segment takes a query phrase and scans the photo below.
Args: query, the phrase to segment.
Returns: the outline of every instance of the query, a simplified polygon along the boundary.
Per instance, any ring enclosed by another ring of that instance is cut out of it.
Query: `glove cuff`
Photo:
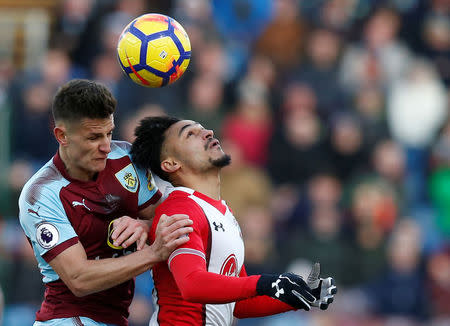
[[[271,283],[273,282],[274,278],[274,276],[269,274],[262,274],[258,280],[256,284],[256,291],[258,295],[269,295],[271,288]]]

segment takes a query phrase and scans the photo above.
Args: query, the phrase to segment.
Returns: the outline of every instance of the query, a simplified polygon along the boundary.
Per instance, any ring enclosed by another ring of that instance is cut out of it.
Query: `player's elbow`
[[[91,294],[91,292],[81,281],[75,279],[70,281],[66,284],[72,293],[77,297],[83,297],[87,295]]]
[[[203,303],[202,301],[202,297],[199,293],[198,289],[197,289],[194,287],[185,287],[179,290],[183,299],[184,300],[189,302],[198,303]]]
[[[72,270],[72,273],[63,278],[64,283],[65,283],[72,293],[77,297],[83,297],[92,293],[93,293],[92,289],[89,286],[89,282],[87,282],[86,277],[83,277],[83,272],[80,270]]]

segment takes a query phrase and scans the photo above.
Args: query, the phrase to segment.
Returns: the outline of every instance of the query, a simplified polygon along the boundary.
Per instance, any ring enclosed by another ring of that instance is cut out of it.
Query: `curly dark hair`
[[[84,118],[97,119],[103,119],[108,117],[115,112],[117,102],[107,87],[97,82],[84,79],[74,79],[61,86],[55,95],[53,101],[52,110],[54,121],[64,121],[71,122],[78,121]]]
[[[135,130],[136,139],[134,141],[130,152],[133,162],[137,167],[150,170],[164,180],[169,181],[169,175],[161,169],[161,155],[162,145],[165,139],[165,132],[174,124],[180,121],[178,118],[165,116],[160,116],[158,117],[148,117],[141,120],[139,125]]]

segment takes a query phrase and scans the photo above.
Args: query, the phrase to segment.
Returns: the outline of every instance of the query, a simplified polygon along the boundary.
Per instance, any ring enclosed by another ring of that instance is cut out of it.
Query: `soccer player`
[[[156,308],[149,325],[204,325],[231,326],[234,317],[240,318],[270,315],[294,309],[309,309],[314,306],[326,309],[331,302],[336,291],[332,278],[319,279],[319,264],[314,265],[306,283],[300,276],[293,274],[247,276],[244,265],[244,245],[239,226],[230,209],[220,197],[220,169],[230,163],[230,156],[224,153],[218,140],[214,138],[213,131],[204,129],[200,124],[190,120],[181,120],[170,117],[144,118],[136,130],[136,138],[132,145],[131,154],[136,165],[142,168],[150,168],[154,173],[174,186],[166,200],[156,208],[155,218],[151,230],[151,237],[155,236],[157,220],[165,214],[187,213],[193,221],[193,231],[188,242],[180,246],[172,253],[167,261],[156,264],[152,269],[155,286],[154,293]]]
[[[155,212],[152,204],[157,203],[161,195],[154,184],[151,174],[135,167],[129,156],[130,143],[111,140],[114,127],[113,114],[117,103],[106,87],[91,80],[73,80],[60,88],[55,96],[52,107],[55,123],[54,134],[59,144],[59,149],[55,156],[38,171],[25,185],[19,199],[20,223],[34,251],[46,288],[44,300],[36,316],[35,325],[127,325],[128,309],[134,293],[134,277],[151,268],[156,262],[166,259],[175,248],[189,240],[185,235],[192,231],[188,217],[183,215],[163,216],[157,227],[155,240],[151,246],[145,245],[150,224],[133,218],[151,218]],[[133,253],[133,246],[135,241],[139,250]]]

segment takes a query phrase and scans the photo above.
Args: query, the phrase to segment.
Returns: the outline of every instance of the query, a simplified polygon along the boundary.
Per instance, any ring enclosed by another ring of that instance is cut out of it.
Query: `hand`
[[[325,279],[319,278],[320,272],[320,263],[315,263],[312,268],[310,273],[307,279],[307,285],[312,289],[312,293],[316,299],[316,301],[312,303],[312,306],[317,307],[325,311],[333,301],[334,300],[334,296],[337,292],[337,288],[334,284],[333,278],[329,277]]]
[[[135,219],[128,216],[124,216],[114,220],[109,224],[108,231],[108,245],[115,249],[120,249],[127,248],[131,245],[136,242],[137,250],[141,250],[144,246],[148,237],[148,233],[150,228],[150,224],[149,221]]]
[[[291,273],[284,273],[280,275],[262,275],[257,283],[257,291],[258,295],[267,295],[288,304],[297,309],[303,309],[309,311],[312,303],[317,299],[312,295],[311,290],[304,280],[298,275]]]
[[[193,231],[193,227],[188,227],[194,223],[190,220],[188,215],[182,214],[176,214],[169,216],[163,214],[158,223],[155,234],[155,240],[151,246],[154,252],[161,261],[167,260],[170,255],[175,249],[189,240],[189,235],[187,235]]]

